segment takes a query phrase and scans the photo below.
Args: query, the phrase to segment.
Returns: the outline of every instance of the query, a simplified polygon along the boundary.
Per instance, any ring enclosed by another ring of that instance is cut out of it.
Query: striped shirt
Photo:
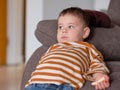
[[[36,69],[32,74],[30,79],[26,85],[27,87],[29,84],[36,83],[48,83],[60,85],[61,84],[67,84],[72,86],[77,89],[81,88],[86,80],[88,80],[93,81],[92,74],[93,74],[97,72],[108,73],[109,71],[104,62],[103,61],[103,57],[101,53],[92,45],[86,42],[67,42],[65,43],[58,43],[51,46],[48,50],[41,58],[38,65],[37,65]]]

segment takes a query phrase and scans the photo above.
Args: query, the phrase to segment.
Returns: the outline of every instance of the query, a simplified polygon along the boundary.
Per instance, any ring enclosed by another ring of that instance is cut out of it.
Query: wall
[[[41,20],[43,19],[43,0],[26,0],[26,41],[25,39],[26,43],[26,51],[25,49],[26,53],[25,51],[25,57],[26,61],[30,58],[31,54],[35,51],[37,47],[41,46],[41,43],[37,41],[36,37],[34,36],[34,32],[36,28],[37,23]]]
[[[23,5],[23,0],[7,0],[7,64],[9,65],[18,64],[23,62],[22,50],[23,46],[22,48],[23,44],[23,37],[22,39],[23,35],[23,23],[22,25],[23,21],[23,7],[24,3]]]
[[[43,5],[43,19],[53,19],[57,18],[58,15],[60,11],[64,9],[65,8],[73,6],[78,7],[80,7],[84,9],[91,9],[100,11],[103,10],[107,10],[110,0],[75,0],[77,1],[73,0],[58,0],[60,1],[56,0],[49,0],[51,1],[47,0],[44,0]]]
[[[110,0],[95,0],[95,5],[94,6],[95,10],[99,10],[99,11],[103,10],[107,10],[108,8],[108,7]]]
[[[71,7],[80,7],[84,9],[94,9],[94,0],[58,0],[60,1],[56,0],[44,0],[43,17],[45,19],[53,19],[57,18],[57,17],[60,11],[61,12],[64,8]]]

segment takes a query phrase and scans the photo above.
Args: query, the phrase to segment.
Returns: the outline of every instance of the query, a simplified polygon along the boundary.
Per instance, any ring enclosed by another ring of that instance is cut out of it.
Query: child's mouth
[[[67,39],[69,37],[65,36],[60,37],[63,39]]]

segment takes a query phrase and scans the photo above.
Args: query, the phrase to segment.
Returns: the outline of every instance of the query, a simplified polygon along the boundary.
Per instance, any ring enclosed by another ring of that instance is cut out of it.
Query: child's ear
[[[85,39],[89,36],[90,32],[90,28],[88,27],[86,27],[84,28],[83,39]]]

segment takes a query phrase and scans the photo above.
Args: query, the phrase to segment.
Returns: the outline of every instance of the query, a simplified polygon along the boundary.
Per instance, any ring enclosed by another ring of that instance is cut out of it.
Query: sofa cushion
[[[119,7],[120,3],[120,0],[111,0],[109,6],[108,10],[108,14],[110,17],[113,23],[114,23],[120,26],[120,5]]]
[[[44,45],[49,46],[57,42],[56,36],[57,32],[57,20],[42,20],[44,21],[40,21],[37,26],[37,28],[35,32],[35,34],[38,40],[39,41]]]
[[[85,12],[87,12],[90,17],[90,26],[95,27],[101,27],[110,28],[111,26],[111,21],[108,15],[102,12],[93,10],[85,10]]]
[[[102,53],[105,59],[105,60],[109,60],[112,61],[110,60],[120,61],[120,27],[116,25],[112,26],[114,27],[108,28],[95,28],[93,36],[89,42],[96,46],[98,50],[100,50]]]

